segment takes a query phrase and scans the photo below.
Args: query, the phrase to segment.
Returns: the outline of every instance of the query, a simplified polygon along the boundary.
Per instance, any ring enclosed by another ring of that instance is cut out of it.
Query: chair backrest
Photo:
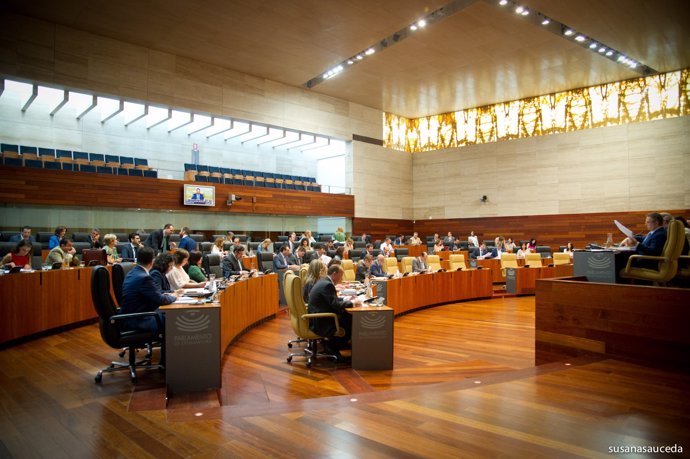
[[[94,307],[99,317],[99,327],[102,339],[109,345],[113,347],[119,347],[119,334],[117,327],[110,325],[110,318],[117,313],[117,309],[110,293],[110,275],[105,267],[101,266],[97,266],[92,270],[91,285],[91,291]]]
[[[274,254],[271,252],[262,252],[258,254],[259,256],[259,266],[262,271],[273,270],[273,262]]]
[[[427,258],[427,264],[432,270],[437,271],[441,269],[442,269],[440,258],[438,255],[428,255]]]
[[[401,262],[402,270],[403,273],[408,273],[412,272],[412,267],[413,261],[415,257],[414,257],[407,256],[402,258]]]
[[[542,257],[540,253],[528,253],[525,257],[525,265],[530,267],[533,268],[538,267],[542,267]]]
[[[317,338],[309,328],[308,320],[302,319],[302,315],[306,314],[308,310],[302,295],[302,282],[299,276],[296,276],[293,271],[287,270],[284,275],[283,285],[286,300],[288,304],[288,309],[292,328],[295,334],[299,337],[305,339],[312,339]]]
[[[355,267],[353,261],[349,259],[344,259],[340,262],[344,272],[343,281],[354,281],[356,277]]]
[[[667,227],[667,238],[661,256],[664,257],[664,260],[659,261],[658,276],[655,280],[659,282],[666,282],[672,279],[676,274],[678,270],[678,259],[683,249],[686,240],[685,238],[684,227],[681,221],[676,220],[672,220]]]
[[[512,268],[518,268],[517,255],[510,253],[503,253],[500,260],[501,262],[501,269]],[[540,264],[542,259],[539,259]],[[539,254],[534,254],[537,255]]]
[[[112,273],[113,291],[118,305],[121,305],[122,301],[122,287],[126,276],[136,265],[136,263],[128,262],[123,263],[118,263],[113,265],[111,269]]]
[[[385,265],[384,271],[388,274],[395,274],[399,272],[398,266],[397,259],[396,257],[386,257],[384,260],[384,267]]]
[[[223,275],[221,263],[221,255],[216,253],[217,254],[211,254],[209,253],[204,255],[202,263],[205,269],[208,274],[215,274],[217,278],[221,278]]]
[[[300,268],[299,272],[299,276],[303,286],[306,281],[306,280],[308,273],[308,265],[302,265]]]
[[[464,254],[451,254],[449,257],[449,271],[466,270],[467,268]]]
[[[554,251],[553,256],[554,265],[569,264],[570,262],[570,255],[569,253],[559,252],[555,252]]]

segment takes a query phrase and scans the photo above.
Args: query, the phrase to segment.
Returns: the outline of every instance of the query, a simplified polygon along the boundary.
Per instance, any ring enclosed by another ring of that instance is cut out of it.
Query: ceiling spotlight
[[[604,47],[600,47],[598,51],[600,53],[604,53],[606,50],[606,48]]]
[[[508,4],[508,0],[500,0],[499,3],[500,6],[504,6]]]
[[[584,42],[586,39],[586,37],[582,35],[577,35],[579,36],[576,36],[575,40],[579,42]]]
[[[550,24],[550,19],[546,18],[540,23],[545,26],[549,24]]]
[[[571,29],[567,29],[564,31],[564,35],[568,36],[572,36],[575,32]]]
[[[524,9],[521,14],[522,16],[526,16],[529,15],[529,11],[528,9]]]
[[[590,49],[594,49],[599,45],[595,42],[592,42],[589,46]]]
[[[610,51],[607,51],[605,55],[608,57],[612,56],[613,52],[614,51],[608,50]]]
[[[358,60],[362,60],[363,58],[364,57],[360,54],[361,55],[357,55],[356,58]]]
[[[419,28],[417,26],[416,24],[412,24],[410,27],[410,30],[415,31]]]
[[[515,9],[515,13],[518,14],[522,14],[524,10],[525,9],[521,6],[519,6]]]
[[[370,48],[365,51],[365,55],[369,56],[370,55],[374,54],[375,53],[375,49],[374,48]]]
[[[354,64],[354,61],[351,59],[350,58],[347,62],[348,65],[350,65]]]
[[[417,22],[417,25],[421,28],[425,27],[427,25],[426,20],[422,19]]]

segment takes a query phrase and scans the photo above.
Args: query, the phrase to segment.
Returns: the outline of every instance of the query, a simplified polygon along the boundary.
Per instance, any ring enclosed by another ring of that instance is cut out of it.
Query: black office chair
[[[130,262],[126,262],[122,263],[119,263],[112,265],[112,273],[113,291],[118,305],[122,305],[122,287],[126,276],[136,265],[136,263]]]
[[[94,307],[99,317],[99,328],[103,341],[114,349],[126,348],[128,355],[128,362],[113,362],[107,367],[99,371],[95,377],[96,384],[101,382],[103,372],[107,373],[124,370],[129,370],[132,383],[136,384],[137,380],[136,368],[163,369],[162,365],[153,365],[149,357],[140,361],[136,361],[136,348],[146,347],[148,343],[162,341],[162,334],[157,331],[145,330],[133,330],[126,327],[124,321],[128,319],[141,319],[154,317],[158,325],[158,330],[163,330],[162,321],[156,312],[149,312],[129,314],[119,314],[110,292],[110,276],[106,268],[102,266],[98,266],[93,269],[91,281],[91,290]]]
[[[206,272],[210,275],[211,274],[215,274],[217,279],[222,279],[223,275],[221,263],[221,254],[205,254],[202,263]]]
[[[260,252],[258,261],[260,269],[265,272],[272,271],[273,269],[273,262],[274,254],[270,252]]]

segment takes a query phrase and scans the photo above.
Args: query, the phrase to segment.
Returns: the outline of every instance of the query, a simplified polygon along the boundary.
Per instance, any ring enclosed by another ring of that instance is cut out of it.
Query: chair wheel
[[[309,368],[311,367],[313,363],[313,359],[311,358],[310,358],[307,360],[306,367]]]
[[[95,377],[95,383],[101,383],[102,379],[102,374],[99,372]]]
[[[291,348],[293,347],[292,343],[288,343],[288,348],[292,349]]]
[[[290,356],[288,358],[287,356],[287,361],[289,364],[292,360],[292,357]]]

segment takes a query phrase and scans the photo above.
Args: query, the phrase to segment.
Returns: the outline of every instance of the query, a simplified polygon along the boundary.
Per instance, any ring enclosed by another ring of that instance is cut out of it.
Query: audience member
[[[187,273],[191,280],[197,282],[206,282],[207,278],[206,274],[202,266],[202,255],[200,251],[191,251],[189,254],[189,268]]]
[[[182,288],[201,288],[205,286],[205,282],[192,282],[188,273],[184,270],[184,266],[187,264],[189,257],[189,252],[183,249],[177,249],[173,254],[174,265],[172,270],[166,274],[168,280],[172,289],[175,290]]]
[[[534,238],[532,238],[527,245],[528,249],[532,252],[536,252],[537,244],[537,240]]]
[[[294,253],[298,243],[296,240],[296,234],[295,232],[291,232],[288,237],[288,239],[287,244],[289,248],[291,253]]]
[[[103,248],[105,244],[100,241],[100,230],[96,228],[93,228],[90,234],[90,238],[89,242],[91,248],[96,248],[94,249]]]
[[[9,242],[19,242],[22,240],[27,240],[32,246],[36,242],[34,238],[31,234],[33,229],[29,226],[23,226],[20,231],[21,232],[10,237]]]
[[[413,260],[412,267],[413,272],[420,273],[427,272],[429,267],[427,264],[427,253],[422,251],[421,255]]]
[[[301,266],[304,263],[305,251],[303,247],[301,246],[297,246],[295,253],[290,256],[288,260],[289,264],[297,266]]]
[[[405,245],[405,242],[404,235],[401,234],[396,237],[393,243],[394,246],[400,246]]]
[[[360,255],[360,258],[364,258],[367,255],[371,255],[373,258],[373,250],[374,252],[373,244],[369,243],[367,243],[365,247],[362,251]]]
[[[118,253],[117,248],[117,236],[114,234],[106,234],[103,241],[108,263],[111,264],[118,263],[122,261]]]
[[[365,233],[361,233],[363,234],[357,238],[356,241],[359,242],[367,243],[371,243],[371,237]]]
[[[32,265],[31,262],[33,251],[33,247],[28,239],[21,239],[10,252],[5,255],[0,262],[1,268],[10,269],[17,267],[21,267],[23,269],[31,269]]]
[[[300,241],[300,247],[304,249],[306,253],[307,252],[311,252],[314,250],[311,245],[308,239],[304,238],[303,237]]]
[[[325,276],[327,271],[326,265],[320,260],[316,259],[314,260],[310,261],[303,287],[303,298],[306,304],[308,303],[309,297],[311,290],[318,280]]]
[[[378,277],[385,277],[386,275],[384,268],[385,259],[384,255],[380,254],[376,258],[376,260],[371,264],[370,271],[371,276]]]
[[[168,222],[163,228],[152,232],[144,243],[144,245],[153,249],[156,253],[161,252],[167,252],[175,248],[175,243],[170,241],[170,237],[174,231],[174,226]]]
[[[311,245],[317,242],[316,241],[312,236],[312,232],[310,230],[306,230],[303,234],[301,239],[306,239],[309,243]]]
[[[344,248],[343,246],[336,248],[335,254],[333,258],[339,261],[342,261],[344,258]]]
[[[478,238],[475,234],[474,231],[471,231],[469,236],[468,237],[468,245],[471,247],[478,247],[479,245]]]
[[[517,252],[516,257],[521,259],[526,257],[526,254],[531,252],[527,246],[527,242],[522,242],[520,248]]]
[[[300,266],[290,265],[288,259],[290,256],[290,250],[289,245],[285,244],[280,247],[279,252],[274,256],[273,261],[273,267],[274,271],[283,271],[287,269],[299,269]]]
[[[508,237],[505,243],[504,244],[504,251],[507,253],[511,253],[515,252],[516,245],[513,240],[512,237]]]
[[[128,235],[129,243],[124,245],[122,248],[122,253],[120,254],[123,260],[128,260],[135,261],[137,257],[138,252],[143,246],[141,243],[140,236],[138,233],[134,232]]]
[[[373,261],[373,257],[371,255],[367,254],[358,262],[356,271],[355,280],[359,282],[364,282],[368,277],[370,273],[370,269]]]
[[[122,302],[119,314],[127,314],[157,311],[159,306],[173,303],[179,294],[167,294],[157,287],[149,273],[153,265],[154,249],[145,246],[139,252],[136,266],[126,275],[122,288]],[[129,319],[125,321],[125,326],[134,329],[152,330],[163,334],[164,329],[159,329],[155,316],[143,319]],[[161,322],[164,327],[163,315],[159,312]]]
[[[310,329],[315,333],[328,339],[323,341],[326,352],[335,355],[338,361],[343,361],[340,350],[347,347],[351,334],[351,316],[345,309],[361,303],[358,299],[346,300],[338,296],[335,285],[341,282],[344,273],[341,265],[333,265],[327,270],[327,275],[316,282],[309,295],[308,307],[309,313],[334,313],[338,316],[340,328],[345,331],[345,335],[341,337],[334,336],[336,329],[334,321],[330,318],[316,318],[310,322]]]
[[[383,255],[387,257],[390,256],[390,252],[393,251],[393,246],[391,242],[391,238],[387,237],[384,242],[380,245],[380,250]]]
[[[336,231],[333,236],[334,236],[334,240],[340,242],[344,242],[345,240],[345,235],[344,231],[342,227],[338,227],[336,230]]]
[[[453,237],[452,232],[448,231],[447,235],[443,240],[443,242],[447,243],[450,247],[451,246],[454,244],[455,240],[454,235]]]
[[[210,253],[213,254],[225,255],[224,246],[225,239],[220,237],[217,237],[214,241],[213,245],[212,245]]]
[[[568,253],[572,253],[574,249],[572,242],[567,242],[567,243],[563,251],[563,252]]]
[[[414,232],[412,237],[407,241],[409,245],[415,246],[420,245],[423,243],[419,237],[417,232]]]
[[[445,247],[442,239],[438,239],[435,243],[433,249],[433,253],[436,254],[440,253],[440,252],[444,251]]]
[[[63,267],[66,267],[73,264],[78,264],[78,261],[75,256],[76,252],[70,239],[64,237],[59,241],[59,245],[50,251],[46,259],[46,264],[51,265],[51,266],[57,263],[61,263]]]
[[[344,247],[344,253],[347,255],[350,251],[354,250],[354,242],[351,238],[347,238],[343,247]]]
[[[241,261],[243,257],[245,249],[242,245],[237,245],[232,247],[232,249],[222,261],[222,266],[223,276],[227,278],[234,275],[241,275],[248,274],[248,271],[244,270],[243,266]]]
[[[59,246],[61,240],[66,236],[67,228],[61,225],[56,227],[54,234],[49,239],[48,249],[51,250]]]
[[[148,272],[153,279],[154,284],[159,291],[166,293],[171,293],[172,291],[170,284],[166,276],[173,268],[174,264],[173,258],[170,253],[162,253],[154,258],[152,269]],[[178,290],[181,294],[182,289]]]
[[[492,258],[492,252],[488,251],[486,246],[484,242],[481,242],[479,246],[479,250],[477,254],[477,259],[483,259]]]
[[[180,240],[178,244],[178,248],[184,249],[191,253],[192,251],[196,251],[197,247],[197,242],[189,236],[191,232],[189,228],[185,226],[179,231]]]
[[[494,247],[491,251],[491,258],[495,258],[500,259],[505,250],[504,247],[504,238],[500,236],[496,237],[494,243]]]
[[[320,259],[324,265],[328,265],[332,258],[327,255],[326,250],[323,244],[319,244],[316,249],[318,254],[318,259]]]
[[[666,241],[666,230],[663,224],[663,218],[661,214],[656,212],[651,212],[646,215],[645,224],[649,232],[645,237],[639,236],[632,238],[626,238],[621,242],[621,246],[635,247],[635,252],[639,254],[656,256],[660,256]]]

